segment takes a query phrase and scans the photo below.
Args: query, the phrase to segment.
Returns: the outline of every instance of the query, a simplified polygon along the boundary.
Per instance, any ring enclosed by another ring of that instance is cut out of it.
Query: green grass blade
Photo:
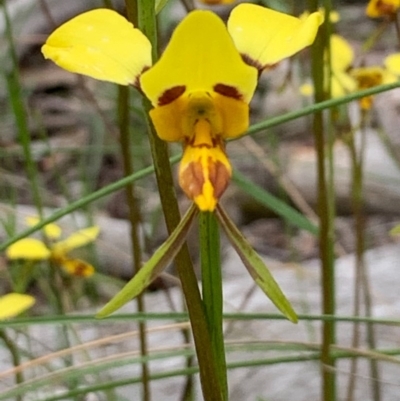
[[[182,219],[180,223],[169,237],[143,266],[135,276],[126,284],[124,288],[101,309],[96,315],[97,318],[103,318],[120,308],[143,291],[156,277],[174,258],[182,246],[185,240],[194,218],[199,210],[193,203]]]
[[[291,321],[296,323],[298,320],[297,316],[290,303],[285,296],[260,256],[254,250],[220,205],[218,205],[216,211],[216,215],[228,238],[240,257],[251,276],[257,284],[280,311]]]
[[[293,208],[247,179],[246,177],[236,170],[234,171],[232,180],[237,186],[250,195],[256,200],[270,209],[274,212],[282,217],[290,223],[315,235],[318,235],[318,227],[307,218]]]

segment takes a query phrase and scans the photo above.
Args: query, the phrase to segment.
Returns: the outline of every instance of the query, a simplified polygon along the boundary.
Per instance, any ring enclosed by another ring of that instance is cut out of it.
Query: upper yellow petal
[[[177,26],[165,51],[155,66],[141,75],[140,79],[141,87],[154,106],[170,103],[181,95],[195,91],[216,92],[216,85],[221,85],[230,89],[235,96],[248,103],[253,95],[257,82],[257,70],[243,62],[232,41],[221,19],[211,12],[198,10],[192,12]],[[183,90],[174,90],[179,87]]]
[[[39,260],[48,259],[50,256],[50,251],[43,242],[37,239],[33,238],[25,238],[20,240],[9,246],[6,250],[6,256],[10,259],[16,259]]]
[[[8,319],[16,316],[30,308],[35,303],[35,299],[31,296],[24,294],[14,293],[10,293],[1,297],[0,298],[0,320]]]
[[[47,238],[54,240],[58,239],[61,235],[62,231],[60,227],[57,224],[51,223],[46,225],[42,228]],[[26,222],[28,226],[33,226],[39,223],[40,221],[41,220],[37,217],[33,216],[29,216],[26,218]]]
[[[42,48],[43,56],[52,60],[61,67],[69,71],[86,75],[98,79],[112,82],[123,85],[134,84],[144,68],[151,66],[151,45],[148,39],[126,19],[114,11],[107,9],[97,9],[79,15],[62,25],[51,34]]]
[[[298,18],[263,7],[253,4],[243,3],[234,8],[228,20],[228,29],[233,39],[238,50],[243,56],[251,64],[257,65],[260,70],[273,65],[285,58],[289,57],[313,43],[319,27],[323,21],[323,15],[319,12],[315,12],[305,18]]]
[[[54,257],[59,258],[63,256],[67,253],[72,250],[86,245],[94,241],[97,237],[100,231],[99,226],[93,226],[83,229],[79,230],[68,237],[64,240],[56,243],[52,246],[52,253]]]

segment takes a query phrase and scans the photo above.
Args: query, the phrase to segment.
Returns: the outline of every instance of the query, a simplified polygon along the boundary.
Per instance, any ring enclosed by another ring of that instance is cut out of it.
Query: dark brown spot
[[[149,66],[145,66],[140,73],[140,74],[137,75],[134,82],[133,81],[133,86],[134,86],[143,94],[144,94],[141,87],[140,78],[142,74],[146,71],[150,69],[150,67]]]
[[[165,91],[163,93],[158,99],[158,105],[161,106],[166,105],[172,102],[178,98],[185,92],[186,88],[184,85],[180,85],[182,86],[176,86]]]
[[[219,83],[220,84],[217,84],[213,87],[214,91],[224,96],[230,97],[238,100],[242,100],[242,96],[239,91],[235,87]]]
[[[210,157],[209,162],[209,178],[213,187],[214,191],[214,198],[219,199],[225,191],[229,183],[231,175],[226,167],[222,162],[218,161],[213,163]]]

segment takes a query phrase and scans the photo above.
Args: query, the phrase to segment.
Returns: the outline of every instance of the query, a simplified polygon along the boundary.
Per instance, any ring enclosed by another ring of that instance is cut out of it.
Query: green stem
[[[364,295],[365,313],[367,317],[372,317],[372,312],[371,292],[367,268],[364,258],[365,244],[365,227],[366,217],[364,213],[364,202],[363,198],[364,192],[364,181],[363,170],[367,132],[366,131],[368,113],[364,110],[361,111],[360,147],[357,149],[356,142],[353,134],[351,137],[349,145],[351,153],[352,165],[352,202],[355,225],[356,249],[356,285],[362,288]],[[371,387],[374,401],[381,401],[381,392],[379,368],[376,360],[370,360],[371,382]],[[376,342],[374,325],[367,322],[367,342],[370,349],[376,349]],[[355,325],[354,332],[354,346],[358,346],[359,335],[358,333],[359,325]],[[354,383],[350,381],[348,399],[351,400],[352,394],[354,387]],[[358,287],[355,293],[355,301],[360,300],[360,290]],[[355,311],[358,315],[360,307],[356,305]],[[356,359],[353,360],[355,370]]]
[[[321,262],[321,277],[322,309],[324,314],[331,315],[335,314],[334,262],[334,222],[332,214],[333,208],[332,204],[333,200],[328,182],[332,182],[332,178],[327,174],[326,163],[325,132],[322,112],[315,112],[313,123],[313,131],[317,157],[317,166],[318,208],[320,223],[319,249]],[[321,354],[322,376],[322,393],[321,400],[326,401],[336,401],[335,359],[331,353],[331,347],[335,342],[335,323],[331,321],[325,321],[322,326],[322,345]],[[329,21],[330,2],[326,0],[325,5],[326,16],[324,24],[312,47],[312,69],[315,91],[315,102],[322,102],[325,97],[324,88],[326,80],[330,77],[324,77],[324,69],[326,49],[329,49],[329,27],[326,22]],[[310,0],[310,11],[318,10],[318,0]]]
[[[133,167],[131,149],[131,139],[129,125],[130,125],[129,116],[129,87],[118,87],[118,102],[120,139],[120,143],[123,162],[124,175],[128,176],[133,174]],[[131,246],[133,258],[133,275],[139,271],[142,263],[142,251],[140,243],[139,233],[141,217],[140,212],[140,205],[135,194],[135,188],[133,183],[126,185],[126,191],[125,191],[128,208],[130,227],[130,232]],[[147,362],[141,364],[142,373],[143,401],[150,401],[151,398],[149,376],[149,368]],[[140,351],[142,356],[148,355],[146,330],[146,326],[145,322],[138,322],[139,332]],[[144,299],[142,295],[138,295],[136,298],[138,312],[145,312]]]
[[[203,394],[206,401],[223,401],[222,391],[218,378],[216,364],[211,345],[211,339],[197,281],[187,246],[184,245],[175,260],[178,273],[181,281],[191,323],[199,366]],[[168,158],[167,144],[159,139],[149,118],[148,113],[152,107],[149,101],[145,99],[143,103],[148,127],[149,138],[159,192],[168,231],[172,232],[179,223],[180,215],[173,182],[171,167]],[[139,27],[152,43],[153,55],[153,62],[157,61],[157,42],[154,0],[139,0],[138,5],[138,15]]]
[[[223,390],[223,399],[228,401],[228,390],[226,366],[223,327],[223,295],[221,265],[220,250],[220,236],[218,224],[214,213],[204,212],[200,214],[200,249],[201,265],[203,302],[210,332],[214,357],[217,363],[217,372],[221,387]]]

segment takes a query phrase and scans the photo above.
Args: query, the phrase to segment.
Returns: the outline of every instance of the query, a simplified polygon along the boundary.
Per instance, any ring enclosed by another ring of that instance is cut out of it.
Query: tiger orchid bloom
[[[153,66],[151,60],[151,44],[143,34],[122,16],[108,9],[96,9],[80,15],[67,22],[51,34],[42,49],[43,54],[64,69],[114,83],[135,86],[150,100],[153,106],[150,115],[158,136],[166,141],[183,143],[183,155],[179,170],[179,182],[182,189],[201,211],[214,211],[231,178],[232,169],[225,150],[225,140],[237,138],[245,133],[249,125],[249,103],[255,91],[259,75],[279,62],[312,44],[323,18],[319,11],[301,19],[259,6],[243,3],[234,8],[226,26],[220,18],[211,11],[197,10],[188,14],[176,28],[166,49],[159,60]]]

